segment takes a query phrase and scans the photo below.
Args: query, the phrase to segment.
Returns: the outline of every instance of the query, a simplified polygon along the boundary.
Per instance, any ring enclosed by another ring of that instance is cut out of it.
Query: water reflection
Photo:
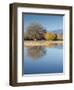
[[[41,46],[43,45],[39,46],[41,45],[33,46],[35,45],[31,46],[26,46],[27,48],[27,53],[29,57],[30,57],[34,60],[42,57],[46,55],[47,51],[46,47],[47,48],[52,48],[63,49],[63,47],[62,43],[50,43],[47,45],[45,45]]]
[[[44,46],[32,46],[30,47],[31,46],[27,47],[28,56],[32,58],[33,59],[37,59],[42,57],[46,54],[46,50]]]
[[[37,45],[31,44],[33,45],[27,44],[24,48],[24,56],[23,67],[22,71],[23,69],[23,74],[40,74],[45,73],[43,74],[48,73],[62,73],[63,71],[63,45],[59,43],[50,43],[47,45],[48,44],[44,45],[43,44],[41,45]]]

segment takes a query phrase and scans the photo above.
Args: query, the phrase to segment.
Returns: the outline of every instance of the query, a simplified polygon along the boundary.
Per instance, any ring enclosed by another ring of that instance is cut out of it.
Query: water
[[[49,74],[56,73],[62,73],[63,71],[63,46],[48,47],[40,46],[34,46],[30,47],[24,47],[24,53],[23,68],[23,74],[44,74],[51,73]]]

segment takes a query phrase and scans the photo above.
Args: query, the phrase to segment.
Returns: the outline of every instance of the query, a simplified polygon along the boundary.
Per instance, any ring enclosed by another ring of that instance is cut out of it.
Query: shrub
[[[44,35],[46,40],[56,40],[57,39],[57,35],[52,33],[47,33],[49,32],[45,33],[45,35]]]

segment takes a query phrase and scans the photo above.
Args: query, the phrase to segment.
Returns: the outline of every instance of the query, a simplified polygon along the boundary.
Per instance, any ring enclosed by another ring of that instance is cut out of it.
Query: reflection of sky
[[[40,23],[46,30],[51,31],[59,29],[62,29],[63,31],[63,16],[59,15],[43,15],[29,14],[25,14],[23,15],[24,19],[24,31],[26,31],[27,27],[33,22]]]
[[[28,56],[27,48],[24,48],[24,65],[23,63],[24,67],[24,74],[33,74],[46,73],[62,73],[63,71],[63,51],[62,47],[61,49],[53,48],[46,48],[46,52],[47,51],[45,55],[41,58],[37,60],[33,60],[32,58]]]

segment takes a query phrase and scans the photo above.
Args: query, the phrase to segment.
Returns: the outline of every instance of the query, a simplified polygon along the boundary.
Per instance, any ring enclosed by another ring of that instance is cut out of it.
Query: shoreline
[[[63,45],[63,41],[24,41],[24,46],[52,46],[59,45]]]

